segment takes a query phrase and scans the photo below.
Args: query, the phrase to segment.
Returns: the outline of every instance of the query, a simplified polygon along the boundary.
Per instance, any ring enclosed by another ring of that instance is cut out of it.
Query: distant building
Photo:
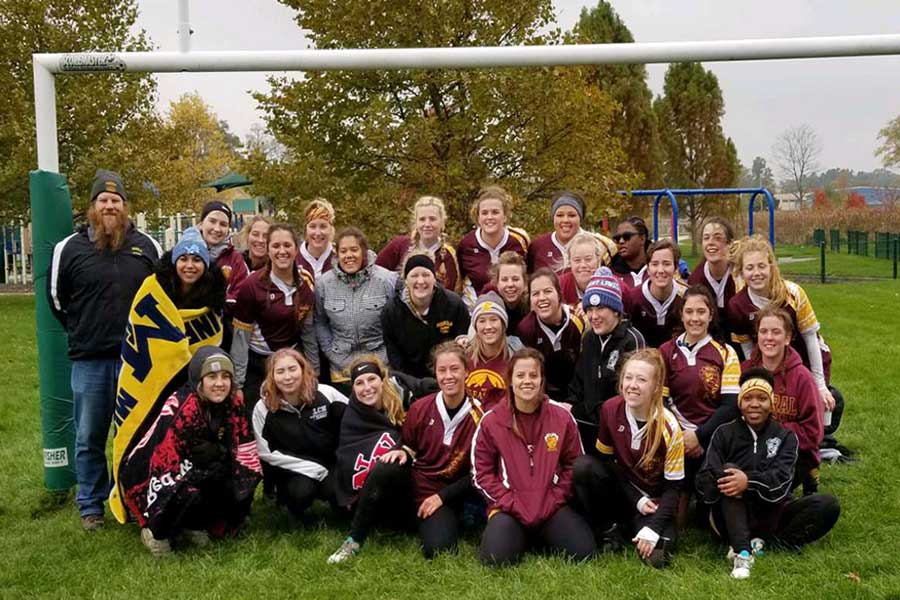
[[[900,188],[889,187],[857,186],[853,186],[837,190],[848,198],[852,194],[856,194],[862,196],[865,201],[868,208],[880,208],[888,206],[892,206],[900,203]]]

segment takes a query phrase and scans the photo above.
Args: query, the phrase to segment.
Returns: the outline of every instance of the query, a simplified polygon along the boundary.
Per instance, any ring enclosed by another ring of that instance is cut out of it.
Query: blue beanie
[[[210,258],[206,244],[197,230],[186,230],[182,237],[172,250],[172,263],[176,264],[179,257],[186,255],[195,255],[200,257],[209,269]]]
[[[623,314],[624,310],[621,287],[619,281],[608,267],[602,266],[595,271],[586,288],[582,300],[582,306],[586,310],[592,307],[606,307],[619,314]]]

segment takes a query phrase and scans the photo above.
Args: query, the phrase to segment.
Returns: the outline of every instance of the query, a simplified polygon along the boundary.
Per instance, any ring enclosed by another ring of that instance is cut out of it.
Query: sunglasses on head
[[[630,241],[634,236],[638,235],[637,232],[625,232],[621,233],[617,233],[612,236],[613,241],[617,243],[621,241]]]

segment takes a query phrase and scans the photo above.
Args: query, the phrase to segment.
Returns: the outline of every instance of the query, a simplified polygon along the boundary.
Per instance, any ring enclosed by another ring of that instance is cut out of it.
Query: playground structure
[[[38,170],[31,172],[30,184],[33,231],[36,312],[45,485],[49,490],[65,490],[74,485],[74,441],[70,373],[65,332],[50,312],[43,284],[55,243],[72,232],[71,199],[65,177],[59,174],[55,76],[109,72],[194,72],[445,69],[572,66],[579,65],[733,61],[889,55],[900,54],[900,34],[885,35],[647,43],[538,46],[270,51],[191,52],[188,0],[178,0],[179,52],[33,54],[33,64]],[[664,195],[673,205],[673,234],[677,236],[677,194],[701,190],[643,190],[631,195],[655,195],[654,232],[658,232],[658,205]],[[773,233],[772,196],[763,190],[749,190],[767,195],[770,208],[770,237]],[[750,224],[752,230],[753,215],[751,199]]]
[[[660,232],[659,225],[659,207],[663,198],[668,198],[671,208],[671,239],[678,241],[678,222],[679,214],[677,196],[739,195],[744,194],[750,194],[748,210],[748,234],[752,235],[754,231],[754,210],[756,198],[761,195],[766,199],[769,219],[769,240],[773,248],[775,247],[775,205],[774,198],[770,191],[765,188],[722,188],[700,189],[667,189],[622,191],[618,193],[630,197],[654,197],[653,218],[653,238],[658,241]]]

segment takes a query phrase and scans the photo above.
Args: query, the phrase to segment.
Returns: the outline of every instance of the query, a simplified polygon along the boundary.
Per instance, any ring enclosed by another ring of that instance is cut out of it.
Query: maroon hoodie
[[[800,356],[793,348],[788,347],[781,367],[773,373],[775,381],[772,417],[778,421],[786,428],[795,433],[799,442],[799,450],[801,454],[809,454],[815,458],[815,464],[819,463],[819,447],[824,435],[824,426],[823,417],[824,409],[817,386],[811,373],[803,364]],[[750,359],[742,362],[742,372],[753,366],[763,366],[759,349],[755,348]]]
[[[478,426],[472,444],[472,474],[474,485],[486,498],[489,516],[498,511],[506,512],[528,528],[541,525],[567,503],[572,496],[573,464],[583,451],[576,423],[569,412],[559,404],[546,398],[533,415],[516,414],[521,436],[513,430],[513,416],[508,402],[499,404],[485,415]]]

